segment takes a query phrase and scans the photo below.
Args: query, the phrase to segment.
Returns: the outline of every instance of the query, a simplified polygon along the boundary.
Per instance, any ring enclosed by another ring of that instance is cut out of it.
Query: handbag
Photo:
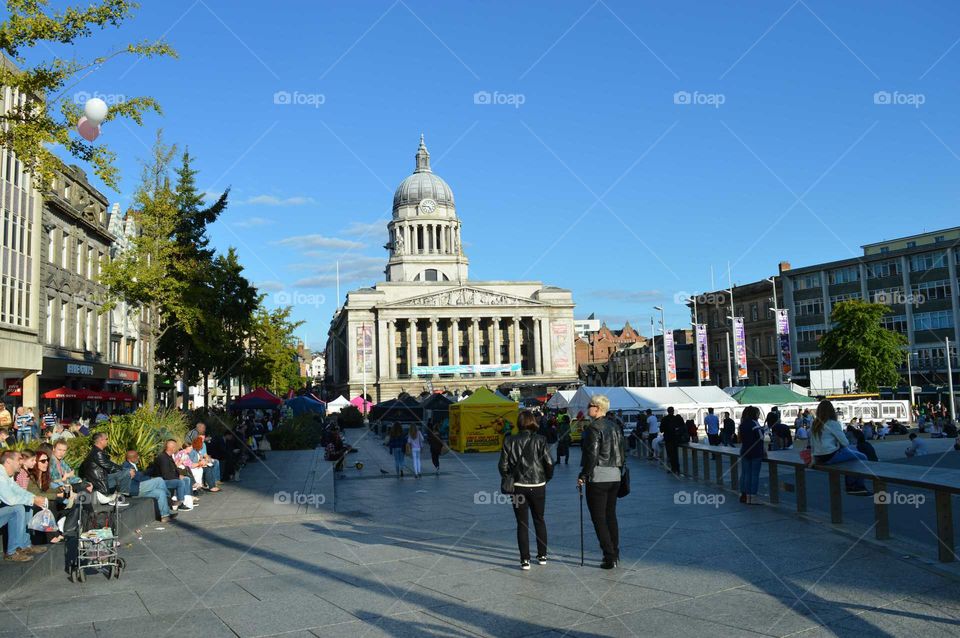
[[[809,467],[813,464],[813,460],[812,453],[809,447],[800,451],[799,455],[801,459],[805,464],[805,465]]]
[[[624,465],[622,469],[621,478],[617,495],[618,498],[622,498],[626,496],[630,493],[630,474],[628,466]]]

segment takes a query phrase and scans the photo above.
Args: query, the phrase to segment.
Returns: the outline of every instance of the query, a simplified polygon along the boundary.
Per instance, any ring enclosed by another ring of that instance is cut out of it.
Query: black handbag
[[[630,477],[629,468],[625,465],[622,470],[620,482],[617,497],[622,498],[626,496],[630,493]]]

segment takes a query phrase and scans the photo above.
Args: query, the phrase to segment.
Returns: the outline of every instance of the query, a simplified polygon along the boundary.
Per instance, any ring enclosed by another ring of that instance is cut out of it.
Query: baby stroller
[[[84,494],[78,505],[81,509],[78,528],[77,549],[70,571],[73,582],[85,582],[87,569],[106,570],[108,578],[119,579],[121,573],[126,564],[123,558],[119,557],[119,505],[124,497],[118,494],[108,497],[95,492],[91,494]]]

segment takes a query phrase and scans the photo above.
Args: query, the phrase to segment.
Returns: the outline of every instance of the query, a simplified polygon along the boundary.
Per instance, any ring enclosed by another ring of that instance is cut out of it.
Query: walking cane
[[[583,495],[582,486],[578,482],[577,489],[579,495],[580,511],[580,537],[581,559],[581,566],[585,565],[584,564],[584,546],[583,523]]]

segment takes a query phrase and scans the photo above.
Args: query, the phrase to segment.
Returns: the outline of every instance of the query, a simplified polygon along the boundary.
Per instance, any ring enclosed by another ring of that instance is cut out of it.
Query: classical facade
[[[349,292],[344,306],[335,312],[328,335],[326,381],[332,393],[356,396],[365,387],[375,401],[393,398],[401,392],[416,394],[425,389],[472,389],[482,386],[557,386],[577,381],[574,352],[573,300],[570,291],[534,282],[468,281],[468,261],[461,242],[461,225],[450,186],[431,170],[429,154],[421,136],[414,173],[401,182],[394,195],[384,282]]]

